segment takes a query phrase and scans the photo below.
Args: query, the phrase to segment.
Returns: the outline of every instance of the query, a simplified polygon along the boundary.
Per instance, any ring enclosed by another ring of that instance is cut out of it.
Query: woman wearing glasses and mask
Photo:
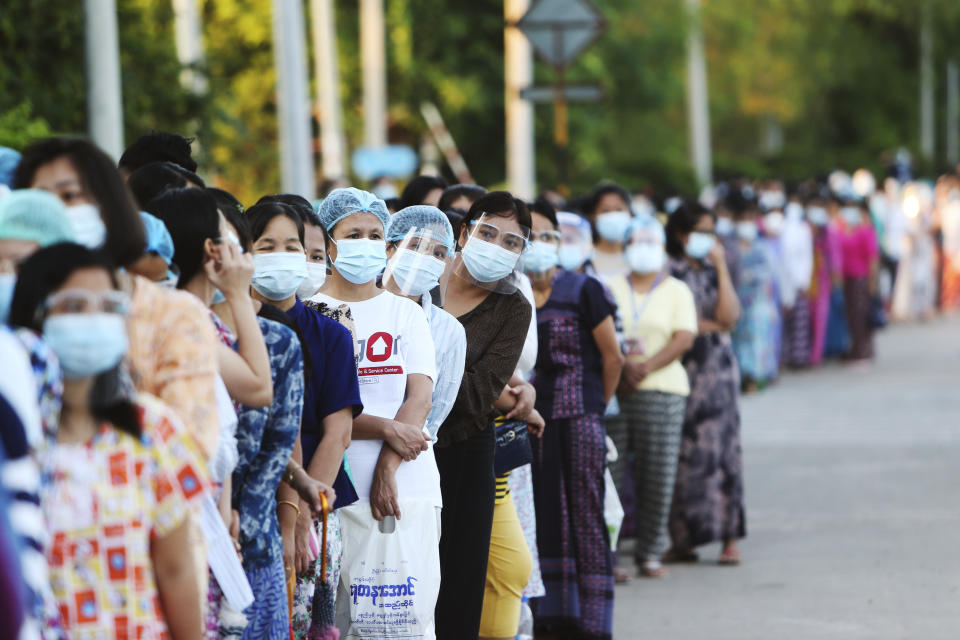
[[[183,552],[189,545],[187,519],[192,507],[207,493],[205,462],[195,443],[172,410],[152,396],[134,393],[123,363],[128,347],[125,316],[130,299],[120,291],[113,269],[101,253],[65,242],[36,251],[21,267],[10,313],[10,324],[39,332],[58,357],[64,374],[63,410],[55,428],[47,432],[37,452],[45,479],[40,498],[52,544],[49,552],[51,581],[66,632],[71,637],[116,637],[121,636],[199,638],[202,626],[201,601],[192,554]]]
[[[534,608],[537,632],[583,638],[611,637],[612,632],[614,579],[609,537],[604,518],[604,474],[606,453],[604,412],[619,383],[623,357],[614,327],[615,306],[609,302],[602,284],[591,276],[557,268],[561,237],[555,212],[543,207],[532,212],[532,242],[523,259],[524,270],[531,277],[536,305],[539,349],[533,380],[537,393],[536,407],[548,425],[541,440],[533,440],[534,457],[533,472],[535,502],[537,506],[537,535],[546,596],[535,601]]]
[[[517,289],[513,275],[529,234],[530,216],[525,208],[520,209],[510,193],[501,191],[487,194],[474,201],[461,227],[457,244],[462,248],[453,260],[443,308],[459,320],[465,329],[467,344],[464,376],[453,409],[439,430],[436,453],[444,502],[440,547],[441,586],[436,613],[437,638],[478,637],[483,601],[495,497],[494,459],[495,439],[491,423],[499,412],[494,406],[514,372],[524,344],[532,312],[530,305]]]

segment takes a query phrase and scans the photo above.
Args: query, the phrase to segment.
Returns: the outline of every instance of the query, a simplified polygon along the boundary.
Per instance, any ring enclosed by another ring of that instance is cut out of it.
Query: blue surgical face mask
[[[418,253],[408,249],[401,249],[391,261],[392,275],[397,285],[405,295],[420,296],[438,286],[439,280],[446,268],[446,263],[438,258]]]
[[[16,278],[15,274],[9,273],[0,274],[0,325],[6,324],[8,319],[16,282]]]
[[[717,217],[715,225],[715,231],[720,236],[729,236],[733,234],[735,229],[735,225],[731,219],[726,217]]]
[[[577,245],[562,245],[558,251],[558,262],[561,267],[570,271],[574,271],[580,268],[586,261],[589,256],[585,248]]]
[[[829,221],[829,214],[825,208],[817,206],[812,206],[807,209],[807,217],[812,224],[819,227],[825,226]]]
[[[598,235],[605,240],[609,242],[623,242],[627,230],[633,218],[629,212],[623,211],[615,211],[599,214],[596,218],[596,227]]]
[[[76,379],[94,376],[107,371],[118,365],[128,349],[127,336],[124,316],[116,313],[67,313],[48,316],[43,325],[43,339],[56,354],[59,360],[65,377],[69,379]]]
[[[335,242],[337,249],[337,256],[333,263],[334,268],[349,282],[360,285],[372,281],[385,267],[387,262],[385,241],[381,240],[361,239],[343,239]]]
[[[557,245],[547,242],[533,242],[522,254],[520,263],[523,270],[530,273],[539,274],[544,273],[558,265],[558,250]]]
[[[841,209],[841,214],[848,226],[858,226],[862,221],[860,209],[856,207],[845,207]]]
[[[326,262],[314,262],[308,261],[306,266],[308,274],[307,278],[301,283],[296,292],[297,297],[304,299],[310,298],[322,287],[325,282],[327,274],[326,266]]]
[[[665,262],[665,254],[663,246],[655,244],[645,243],[636,243],[628,246],[625,251],[625,257],[628,264],[633,272],[643,274],[654,273],[661,270]]]
[[[254,271],[252,279],[252,286],[256,291],[269,300],[276,301],[284,300],[294,295],[297,289],[308,275],[305,254],[293,252],[274,252],[253,255]]]
[[[518,262],[520,255],[495,244],[473,237],[460,252],[469,274],[479,282],[488,283],[503,279],[512,273]]]
[[[714,245],[715,241],[714,236],[708,233],[698,232],[695,231],[691,233],[685,246],[685,252],[692,258],[700,260],[706,257]]]

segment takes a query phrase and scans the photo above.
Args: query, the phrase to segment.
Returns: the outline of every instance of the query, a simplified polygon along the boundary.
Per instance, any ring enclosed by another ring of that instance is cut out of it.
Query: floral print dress
[[[680,456],[668,527],[674,549],[687,549],[717,541],[744,537],[746,533],[738,400],[740,377],[729,334],[709,332],[699,334],[683,359],[691,387],[684,420]],[[719,296],[717,271],[710,265],[702,262],[697,269],[685,260],[673,260],[670,265],[671,275],[685,282],[694,294],[698,317],[712,320]]]

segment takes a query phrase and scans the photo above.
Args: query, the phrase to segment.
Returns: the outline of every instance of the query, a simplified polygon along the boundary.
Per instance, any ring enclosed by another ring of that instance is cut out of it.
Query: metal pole
[[[935,152],[935,114],[934,93],[933,42],[932,25],[930,11],[928,6],[925,2],[921,10],[920,53],[920,139],[921,154],[927,159],[933,159]]]
[[[204,59],[204,52],[201,22],[197,4],[197,0],[173,0],[175,43],[178,61],[183,68],[180,75],[181,85],[198,96],[206,92],[208,85],[206,78],[195,67],[203,63]]]
[[[688,15],[690,22],[688,34],[688,113],[690,130],[691,160],[697,179],[701,186],[708,184],[712,181],[712,167],[706,65],[703,44],[702,27],[700,21],[700,0],[687,0]]]
[[[342,126],[335,19],[332,0],[311,0],[311,21],[317,92],[316,109],[320,124],[322,168],[322,173],[325,178],[335,179],[345,176],[344,156],[345,152],[345,139]]]
[[[119,158],[124,149],[122,100],[117,20],[115,0],[84,0],[85,16],[88,113],[88,128],[91,139],[102,149],[114,158]]]
[[[316,189],[307,80],[305,29],[301,2],[287,0],[273,0],[273,25],[274,53],[277,81],[278,120],[282,177],[282,189],[286,192],[299,194],[311,201],[315,196]]]
[[[960,68],[956,59],[952,59],[947,62],[946,97],[946,157],[949,164],[954,168],[960,160]]]
[[[364,139],[366,146],[376,148],[386,146],[387,139],[385,36],[383,6],[383,0],[360,0],[359,11],[360,17],[361,61],[363,81]]]
[[[555,68],[554,102],[554,140],[556,153],[557,171],[557,182],[556,189],[559,194],[565,198],[569,196],[567,154],[569,140],[568,117],[565,90],[565,66],[561,64]],[[562,53],[564,49],[564,33],[562,27],[555,27],[553,31],[553,42],[555,50],[555,60],[562,60]]]
[[[529,6],[529,0],[504,0],[505,29],[504,36],[506,154],[506,173],[508,187],[515,196],[529,200],[535,197],[536,188],[535,165],[534,103],[521,97],[521,90],[533,84],[533,63],[532,48],[527,38],[515,25],[526,12]]]

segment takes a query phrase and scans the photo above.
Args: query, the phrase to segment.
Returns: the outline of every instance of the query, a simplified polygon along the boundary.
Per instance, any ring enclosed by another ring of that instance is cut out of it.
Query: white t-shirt
[[[435,351],[430,329],[422,308],[411,300],[383,291],[373,298],[358,302],[345,302],[320,293],[310,299],[336,307],[345,303],[350,307],[354,322],[355,338],[359,346],[358,365],[359,388],[365,414],[393,420],[404,401],[408,374],[420,374],[436,380]],[[400,500],[413,499],[428,499],[441,506],[439,476],[431,444],[415,461],[401,463],[396,475]],[[353,439],[346,452],[356,490],[361,499],[369,499],[373,473],[384,441]]]

